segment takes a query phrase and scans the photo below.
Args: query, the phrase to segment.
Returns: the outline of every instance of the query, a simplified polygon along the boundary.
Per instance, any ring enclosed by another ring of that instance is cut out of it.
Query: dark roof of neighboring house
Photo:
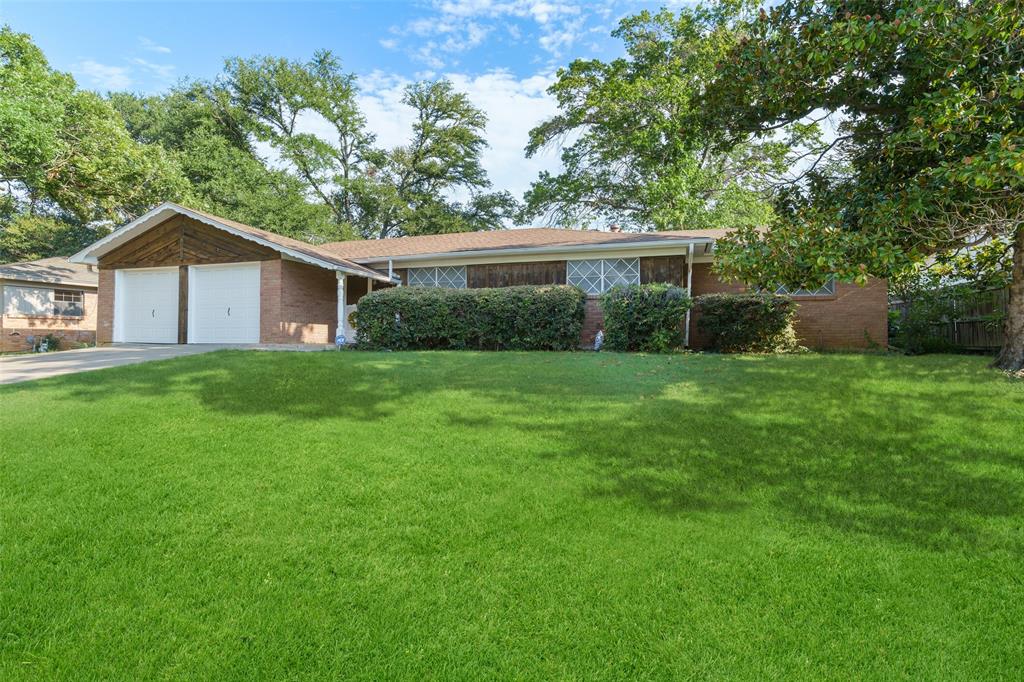
[[[613,232],[551,228],[522,228],[514,229],[416,236],[371,240],[358,240],[328,243],[318,247],[339,257],[358,260],[467,251],[514,249],[621,243],[625,246],[639,243],[666,242],[674,240],[718,239],[731,231],[727,229],[687,230],[637,233],[633,232]]]
[[[94,288],[98,286],[98,275],[95,269],[85,264],[71,263],[64,257],[55,257],[37,260],[0,265],[0,280],[8,280],[85,286]]]

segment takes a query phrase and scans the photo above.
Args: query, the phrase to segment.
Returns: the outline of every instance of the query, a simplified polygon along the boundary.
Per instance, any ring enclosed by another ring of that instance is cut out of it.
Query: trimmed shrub
[[[568,285],[464,289],[398,287],[372,292],[360,300],[354,319],[357,343],[359,348],[401,350],[458,349],[489,350],[572,350],[578,347],[584,315],[585,295],[578,289]]]
[[[600,302],[604,317],[604,348],[615,351],[666,352],[681,347],[684,341],[683,322],[692,302],[685,289],[669,284],[641,284],[625,286],[617,286],[601,296]]]
[[[709,336],[710,349],[725,353],[746,352],[772,353],[796,350],[797,346],[793,322],[797,305],[789,297],[762,293],[740,294],[720,294],[705,294],[696,298],[696,305],[700,312],[698,327]]]

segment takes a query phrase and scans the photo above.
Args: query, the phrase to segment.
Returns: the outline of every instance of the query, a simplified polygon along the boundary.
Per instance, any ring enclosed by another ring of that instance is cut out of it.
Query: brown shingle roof
[[[210,220],[221,223],[278,245],[309,256],[358,271],[377,276],[382,274],[364,266],[351,262],[341,255],[328,250],[323,246],[318,247],[306,242],[257,228],[203,211],[194,208],[182,207],[191,212],[202,216]]]
[[[502,230],[403,237],[377,240],[359,240],[328,243],[318,247],[339,257],[359,260],[366,259],[467,251],[530,248],[619,243],[624,245],[700,238],[719,239],[730,231],[726,229],[690,230],[637,233],[549,228],[525,228]]]
[[[53,257],[44,259],[0,265],[0,280],[17,280],[21,281],[76,285],[92,287],[98,287],[98,275],[96,270],[85,264],[71,263],[64,257]]]

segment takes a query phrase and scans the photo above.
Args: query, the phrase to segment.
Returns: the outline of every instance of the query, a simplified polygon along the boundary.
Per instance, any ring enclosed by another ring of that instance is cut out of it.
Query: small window
[[[76,290],[56,289],[54,292],[54,316],[84,316],[84,292]]]
[[[789,295],[795,297],[829,297],[835,295],[835,278],[829,278],[822,286],[815,289],[797,289],[791,292],[786,286],[779,286],[774,292],[779,295]]]
[[[567,261],[567,284],[578,286],[587,294],[602,294],[617,285],[640,284],[639,258],[632,259],[607,259],[572,261]]]
[[[409,268],[407,272],[408,284],[410,286],[441,288],[467,288],[466,269],[463,265],[443,267]]]

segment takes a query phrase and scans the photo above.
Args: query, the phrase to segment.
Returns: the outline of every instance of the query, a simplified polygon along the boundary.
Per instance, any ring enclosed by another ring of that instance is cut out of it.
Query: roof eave
[[[505,255],[565,254],[631,249],[654,250],[677,245],[687,247],[691,244],[714,244],[715,240],[708,237],[697,237],[693,238],[670,238],[640,242],[610,242],[595,244],[561,245],[553,246],[504,248],[500,247],[484,249],[424,253],[387,256],[381,255],[346,259],[359,264],[391,261],[396,262],[409,262],[419,260],[452,259],[471,259],[484,256]]]
[[[185,216],[247,240],[257,243],[286,255],[298,261],[326,269],[369,278],[379,281],[392,283],[394,279],[351,261],[355,267],[322,259],[282,245],[208,217],[172,202],[165,202],[90,245],[69,258],[70,263],[98,264],[98,257],[104,255],[132,237],[136,231],[143,232],[151,227],[146,224],[164,212],[169,211]]]

